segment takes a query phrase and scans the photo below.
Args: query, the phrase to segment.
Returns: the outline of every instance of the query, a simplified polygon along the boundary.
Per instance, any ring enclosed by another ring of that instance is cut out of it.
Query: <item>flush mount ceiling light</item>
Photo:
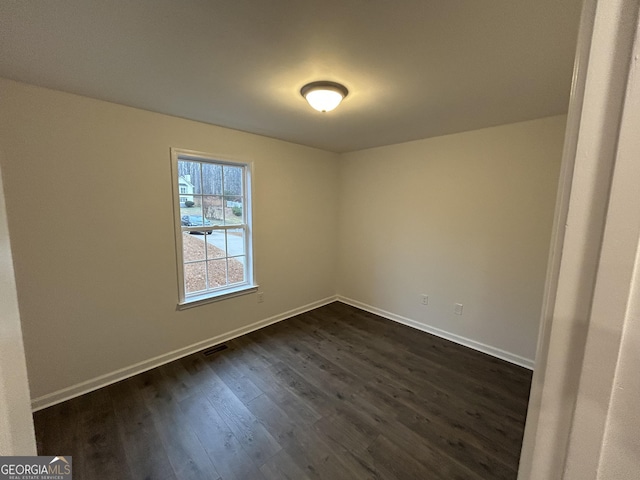
[[[347,88],[338,83],[327,81],[317,81],[305,85],[301,89],[300,93],[305,98],[312,108],[321,112],[328,112],[334,110],[348,94]]]

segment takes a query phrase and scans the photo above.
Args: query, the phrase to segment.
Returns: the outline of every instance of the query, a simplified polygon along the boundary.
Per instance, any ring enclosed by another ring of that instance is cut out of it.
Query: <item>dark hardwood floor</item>
[[[531,376],[527,370],[337,302],[225,343],[229,348],[208,356],[198,353],[34,414],[39,455],[72,455],[75,479],[235,479],[244,480],[465,479],[516,479]]]

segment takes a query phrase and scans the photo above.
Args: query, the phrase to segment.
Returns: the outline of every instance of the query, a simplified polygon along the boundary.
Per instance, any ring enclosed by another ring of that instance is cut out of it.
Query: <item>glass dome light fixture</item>
[[[334,110],[348,94],[348,89],[339,83],[328,81],[316,81],[305,85],[301,88],[300,93],[315,110],[322,112],[328,112]]]

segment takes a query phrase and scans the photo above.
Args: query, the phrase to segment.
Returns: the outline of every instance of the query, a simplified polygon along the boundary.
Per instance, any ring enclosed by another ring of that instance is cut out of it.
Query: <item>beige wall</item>
[[[335,295],[335,270],[338,155],[258,136],[8,81],[0,79],[0,140],[5,146],[4,171],[9,222],[32,397],[37,398],[282,313]],[[266,301],[258,305],[254,294],[176,312],[177,292],[169,147],[186,148],[254,162],[254,221],[255,272]]]
[[[340,193],[339,294],[357,302],[463,339],[472,340],[467,343],[524,364],[530,364],[534,359],[566,116],[548,118],[345,154],[341,162]],[[453,313],[453,303],[463,303],[463,316]],[[429,306],[420,305],[419,294],[429,295]]]
[[[33,423],[31,415],[27,373],[14,275],[9,235],[7,225],[3,185],[0,177],[0,456],[19,455],[36,455],[36,447]],[[0,149],[0,159],[3,153]]]

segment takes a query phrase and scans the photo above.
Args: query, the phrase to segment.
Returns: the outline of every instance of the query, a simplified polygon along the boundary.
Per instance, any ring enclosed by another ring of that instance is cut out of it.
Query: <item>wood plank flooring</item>
[[[531,376],[527,370],[337,302],[225,343],[229,348],[209,356],[197,353],[118,383],[34,413],[39,455],[73,455],[75,479],[158,479],[291,480],[418,479],[465,480],[516,479]]]

